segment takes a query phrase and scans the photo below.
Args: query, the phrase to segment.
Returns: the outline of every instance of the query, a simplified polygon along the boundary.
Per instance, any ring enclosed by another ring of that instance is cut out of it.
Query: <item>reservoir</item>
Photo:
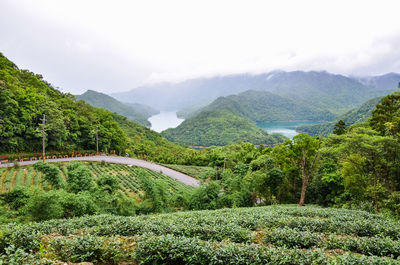
[[[287,137],[291,139],[296,135],[299,134],[295,129],[299,126],[301,125],[320,124],[324,122],[318,121],[275,121],[273,122],[267,122],[257,123],[257,126],[266,131],[269,133],[280,133]]]
[[[162,111],[158,114],[150,117],[148,120],[151,124],[151,129],[157,132],[161,132],[169,128],[174,128],[181,124],[184,120],[185,119],[178,118],[176,114],[176,111]]]

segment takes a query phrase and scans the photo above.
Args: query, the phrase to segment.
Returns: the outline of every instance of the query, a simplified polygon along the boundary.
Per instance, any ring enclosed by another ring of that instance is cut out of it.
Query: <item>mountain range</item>
[[[336,115],[340,115],[351,109],[360,105],[369,99],[386,94],[390,91],[397,89],[395,82],[386,82],[387,76],[373,77],[374,82],[365,82],[360,79],[325,72],[311,71],[307,72],[301,71],[286,72],[282,71],[276,71],[257,75],[243,74],[192,79],[177,83],[166,83],[154,84],[138,87],[127,92],[115,93],[110,95],[121,101],[145,104],[161,110],[179,110],[190,108],[205,106],[219,97],[237,94],[249,90],[266,91],[302,104],[325,111],[329,111]],[[396,74],[392,74],[393,78],[396,79]]]
[[[355,80],[369,87],[372,87],[379,90],[385,90],[399,88],[400,76],[400,74],[396,73],[387,73],[387,74],[376,76],[356,77],[351,77]]]

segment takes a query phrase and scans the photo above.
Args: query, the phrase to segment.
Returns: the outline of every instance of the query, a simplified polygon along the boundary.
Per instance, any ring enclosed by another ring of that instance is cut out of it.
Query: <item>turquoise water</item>
[[[301,125],[318,124],[324,123],[320,121],[276,121],[274,122],[269,122],[257,123],[257,126],[266,131],[269,133],[280,133],[287,137],[291,139],[296,135],[299,133],[295,131],[295,128]]]

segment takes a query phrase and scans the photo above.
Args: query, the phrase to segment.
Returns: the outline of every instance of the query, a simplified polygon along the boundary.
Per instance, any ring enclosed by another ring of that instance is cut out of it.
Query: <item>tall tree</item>
[[[371,127],[377,131],[382,135],[387,135],[396,137],[400,137],[400,91],[397,91],[383,98],[382,99],[380,104],[377,104],[376,109],[372,112],[372,116],[370,122]]]
[[[306,191],[308,183],[311,179],[313,173],[319,156],[319,150],[321,146],[321,139],[315,138],[305,134],[300,134],[295,136],[292,141],[289,141],[287,146],[288,150],[288,157],[291,163],[295,166],[301,170],[302,180],[301,196],[300,197],[299,205],[303,206],[305,202]]]

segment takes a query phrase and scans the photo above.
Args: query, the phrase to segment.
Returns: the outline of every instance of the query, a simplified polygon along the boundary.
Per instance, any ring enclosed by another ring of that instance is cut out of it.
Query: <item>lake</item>
[[[150,117],[148,120],[152,125],[151,124],[151,129],[157,132],[161,132],[169,128],[174,128],[181,124],[184,120],[185,119],[178,118],[176,114],[176,111],[162,111],[158,114]]]
[[[295,129],[300,125],[319,124],[324,123],[320,121],[276,121],[274,122],[269,122],[257,123],[257,126],[266,131],[269,133],[280,133],[287,137],[291,139],[296,135],[299,134]]]

